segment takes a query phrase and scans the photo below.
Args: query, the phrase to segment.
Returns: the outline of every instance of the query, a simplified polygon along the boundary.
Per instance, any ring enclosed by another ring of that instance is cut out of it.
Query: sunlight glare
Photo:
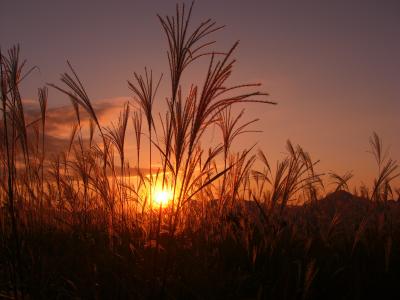
[[[159,189],[157,190],[155,190],[154,197],[154,202],[158,205],[166,206],[173,196],[171,191]]]

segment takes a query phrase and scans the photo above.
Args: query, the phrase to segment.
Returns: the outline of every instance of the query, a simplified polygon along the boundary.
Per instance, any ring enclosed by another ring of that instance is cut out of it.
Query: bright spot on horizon
[[[173,195],[172,191],[164,189],[156,189],[154,195],[154,203],[160,206],[166,206],[168,203],[173,197]]]

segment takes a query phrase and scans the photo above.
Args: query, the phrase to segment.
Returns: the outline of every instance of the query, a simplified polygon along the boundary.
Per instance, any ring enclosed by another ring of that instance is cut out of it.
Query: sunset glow
[[[156,189],[154,195],[154,203],[158,206],[166,206],[171,199],[172,201],[173,196],[173,192],[169,190],[163,189],[159,188],[161,189]]]
[[[4,1],[0,15],[0,234],[0,293],[1,299],[308,299],[391,299],[398,291],[400,276],[400,125],[400,1],[316,1],[212,1],[208,0],[146,1],[43,1]]]

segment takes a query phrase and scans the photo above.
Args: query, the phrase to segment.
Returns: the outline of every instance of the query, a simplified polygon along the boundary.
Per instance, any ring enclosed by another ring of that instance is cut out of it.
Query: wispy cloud
[[[77,117],[74,109],[72,105],[67,105],[65,106],[48,109],[46,116],[46,133],[45,140],[46,152],[49,154],[56,154],[64,150],[69,141],[73,127],[77,122]],[[125,103],[129,101],[129,97],[118,97],[114,98],[111,98],[93,101],[93,106],[100,122],[100,124],[106,126],[117,119],[120,111]],[[24,99],[23,101],[27,123],[40,119],[39,107],[37,101],[29,99]],[[88,131],[89,123],[89,115],[81,108],[79,108],[80,122],[84,132]],[[28,133],[33,139],[34,135],[34,131],[32,126],[28,128]]]

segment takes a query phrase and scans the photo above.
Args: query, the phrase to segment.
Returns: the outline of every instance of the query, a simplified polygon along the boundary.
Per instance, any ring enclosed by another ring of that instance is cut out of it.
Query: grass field
[[[237,104],[274,105],[256,83],[231,85],[229,80],[235,64],[233,56],[237,43],[223,53],[213,52],[210,35],[221,28],[209,20],[195,27],[190,26],[191,8],[177,7],[176,16],[158,17],[167,38],[169,69],[168,76],[155,77],[150,69],[135,74],[128,84],[134,99],[122,107],[120,117],[108,126],[101,125],[95,107],[72,65],[68,63],[69,71],[61,75],[61,81],[38,90],[38,118],[32,118],[26,113],[20,87],[31,71],[19,56],[19,46],[1,54],[0,197],[0,298],[21,299],[359,299],[373,298],[387,299],[396,291],[400,276],[400,191],[392,183],[399,175],[397,162],[390,157],[379,136],[374,133],[368,142],[378,170],[371,186],[348,188],[353,174],[319,173],[315,167],[318,163],[303,148],[287,141],[285,159],[271,165],[266,153],[250,145],[237,153],[231,149],[238,136],[251,133],[255,120],[246,120],[245,115],[232,108]],[[46,130],[48,87],[69,97],[77,119],[72,127],[69,142],[60,153],[49,153]],[[181,89],[181,83],[192,63],[200,60],[208,65],[203,85]],[[203,137],[212,128],[219,130],[222,138],[217,144],[204,146]],[[155,102],[165,98],[168,107],[164,114],[156,115],[154,109]],[[170,95],[157,95],[160,80],[169,80]],[[126,139],[135,139],[135,153],[126,153]],[[156,168],[155,157],[163,163]]]

